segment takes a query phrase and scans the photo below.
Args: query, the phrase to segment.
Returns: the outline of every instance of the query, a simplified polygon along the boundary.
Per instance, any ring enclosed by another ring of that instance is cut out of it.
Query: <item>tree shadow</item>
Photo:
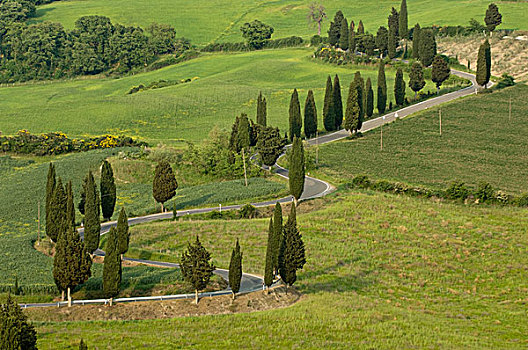
[[[174,205],[175,203],[176,207],[176,210],[181,210],[185,208],[194,207],[199,206],[203,204],[208,203],[207,201],[211,196],[212,198],[212,194],[208,194],[201,197],[180,202],[175,200],[172,204]]]

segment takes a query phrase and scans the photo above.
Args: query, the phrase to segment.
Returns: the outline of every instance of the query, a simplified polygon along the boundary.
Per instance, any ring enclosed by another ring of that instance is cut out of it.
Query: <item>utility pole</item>
[[[439,125],[440,135],[442,135],[442,116],[441,109],[439,109]]]
[[[40,230],[40,201],[38,201],[37,219],[37,223],[38,227],[37,245],[40,246],[40,235],[41,237]]]
[[[380,137],[380,150],[383,151],[383,126],[385,122],[385,116],[383,116],[382,119],[383,121],[380,127],[381,132]]]
[[[244,172],[245,184],[246,188],[248,186],[247,177],[246,166],[245,157],[244,148],[242,148],[242,154],[243,160]]]
[[[316,131],[316,165],[318,165],[318,150],[319,152],[318,143],[318,131]]]
[[[509,121],[511,121],[511,117],[512,105],[512,99],[510,96],[509,101]]]

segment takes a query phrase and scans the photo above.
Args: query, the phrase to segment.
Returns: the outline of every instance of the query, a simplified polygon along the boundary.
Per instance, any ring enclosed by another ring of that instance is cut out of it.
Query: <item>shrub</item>
[[[250,204],[246,204],[238,211],[240,219],[241,218],[243,218],[248,219],[255,218],[257,210],[254,206]]]
[[[372,187],[374,189],[378,191],[387,192],[393,191],[394,189],[394,184],[386,180],[379,180],[381,181],[377,181]]]
[[[475,193],[475,197],[481,202],[483,203],[488,202],[494,199],[495,195],[495,192],[493,188],[489,183],[485,182],[480,182],[477,189]]]
[[[319,35],[314,35],[310,40],[310,45],[313,46],[317,46],[325,42],[325,39]]]
[[[499,203],[504,204],[508,204],[510,201],[511,203],[511,197],[506,193],[500,190],[496,192],[495,198]]]
[[[523,207],[527,207],[528,205],[528,193],[523,193],[517,198],[516,203],[519,206]]]
[[[355,187],[366,188],[370,188],[371,184],[371,182],[367,176],[368,175],[361,174],[356,176],[352,179],[352,185]]]
[[[497,85],[497,89],[500,89],[511,86],[514,86],[515,84],[514,78],[506,73],[503,73],[500,80]]]
[[[222,219],[223,217],[223,216],[222,212],[215,210],[211,211],[208,215],[210,219]]]
[[[446,190],[445,194],[447,199],[453,199],[453,200],[457,199],[464,200],[469,196],[469,191],[464,182],[459,181],[455,181],[450,184],[450,185]]]

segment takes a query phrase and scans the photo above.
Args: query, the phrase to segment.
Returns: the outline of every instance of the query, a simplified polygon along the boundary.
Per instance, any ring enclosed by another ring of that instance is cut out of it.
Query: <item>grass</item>
[[[308,262],[298,276],[297,287],[305,296],[290,308],[247,314],[194,317],[163,320],[111,322],[37,323],[40,349],[75,347],[81,337],[91,345],[113,348],[121,346],[160,349],[172,347],[210,348],[255,347],[294,348],[349,348],[370,349],[417,348],[474,349],[489,348],[514,349],[526,348],[528,325],[525,321],[526,285],[526,254],[528,250],[528,213],[527,209],[478,206],[466,206],[370,192],[340,193],[324,200],[324,209],[298,216],[298,222],[305,242]],[[267,220],[198,222],[191,224],[166,222],[133,228],[134,236],[139,234],[146,247],[157,249],[159,243],[171,248],[170,254],[177,256],[187,238],[199,233],[208,249],[214,247],[213,257],[220,264],[226,263],[235,238],[240,238],[244,257],[244,270],[262,272],[265,250]]]
[[[61,22],[66,28],[72,28],[78,18],[85,15],[107,15],[115,22],[146,27],[152,22],[167,23],[174,26],[178,34],[191,39],[193,43],[200,45],[217,41],[241,41],[240,27],[243,23],[257,19],[275,27],[274,37],[283,37],[293,35],[299,35],[307,38],[316,34],[316,30],[308,25],[306,18],[310,1],[278,1],[274,0],[260,1],[212,1],[198,0],[191,3],[181,0],[176,1],[160,0],[155,3],[137,0],[129,1],[120,0],[112,1],[111,5],[106,0],[93,0],[89,1],[73,0],[75,1],[56,2],[37,8],[37,16],[32,22],[50,21]],[[484,17],[489,2],[484,0],[473,0],[458,2],[446,0],[437,1],[429,0],[425,1],[411,0],[408,3],[410,25],[419,22],[422,26],[437,25],[467,25],[471,17],[481,21]],[[399,10],[399,2],[384,0],[380,2],[353,2],[342,0],[337,0],[324,5],[329,18],[324,23],[322,30],[324,36],[336,11],[340,9],[348,17],[358,23],[361,18],[367,30],[375,33],[380,25],[387,25],[386,20],[392,6]],[[525,18],[528,4],[521,2],[501,1],[497,3],[503,16],[503,23],[500,28],[528,30]]]
[[[254,118],[256,111],[256,98],[261,90],[266,97],[268,109],[268,124],[280,127],[283,132],[287,131],[288,120],[287,113],[291,94],[294,88],[298,88],[302,107],[309,88],[314,90],[320,117],[322,112],[326,76],[339,74],[345,102],[354,73],[359,69],[366,80],[369,76],[376,87],[377,71],[376,66],[356,66],[338,67],[311,60],[312,49],[285,49],[245,53],[204,55],[196,59],[155,71],[117,79],[99,79],[47,82],[0,89],[1,94],[0,109],[5,112],[0,116],[0,128],[4,134],[14,134],[20,129],[26,129],[33,133],[59,131],[75,137],[85,137],[107,133],[128,135],[146,140],[153,145],[160,143],[176,144],[181,139],[200,143],[215,125],[229,130],[236,115],[244,112]],[[178,79],[199,77],[191,83],[177,85],[130,95],[125,94],[132,86],[162,79]],[[393,91],[394,70],[386,69],[388,91]],[[425,90],[435,91],[434,85],[429,80]],[[21,98],[21,96],[33,96],[30,100]],[[323,129],[321,116],[318,128]],[[408,88],[407,96],[412,96],[412,91]]]
[[[380,129],[366,133],[364,137],[354,140],[345,140],[321,146],[319,150],[320,167],[315,173],[336,184],[348,182],[357,174],[365,174],[372,178],[384,179],[443,189],[452,181],[461,180],[475,187],[480,181],[489,182],[494,188],[515,194],[528,192],[528,187],[525,180],[528,175],[526,164],[528,160],[525,150],[527,145],[525,136],[528,131],[528,103],[525,97],[528,92],[528,86],[523,84],[486,95],[472,96],[441,106],[443,135],[439,135],[438,107],[430,109],[409,118],[397,121],[383,128],[384,150],[380,150]],[[510,121],[508,115],[508,102],[512,97],[512,116]]]

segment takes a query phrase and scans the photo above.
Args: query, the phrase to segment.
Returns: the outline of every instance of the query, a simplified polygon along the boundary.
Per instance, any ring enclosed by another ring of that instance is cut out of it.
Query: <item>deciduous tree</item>
[[[274,28],[255,19],[252,23],[246,23],[240,28],[242,35],[250,46],[255,49],[260,49],[264,46],[265,42],[269,40],[274,32]]]
[[[425,82],[422,65],[418,62],[414,62],[411,67],[411,70],[409,76],[409,86],[415,93],[415,98],[417,97],[417,93],[425,86]]]
[[[309,12],[307,17],[309,22],[315,24],[317,27],[317,35],[321,36],[321,29],[322,23],[327,17],[324,6],[319,4],[317,4],[313,3],[309,5]]]
[[[442,83],[448,79],[450,75],[450,69],[446,60],[441,57],[443,56],[437,55],[434,59],[432,65],[432,81],[436,84],[437,90],[437,94],[439,93]]]

